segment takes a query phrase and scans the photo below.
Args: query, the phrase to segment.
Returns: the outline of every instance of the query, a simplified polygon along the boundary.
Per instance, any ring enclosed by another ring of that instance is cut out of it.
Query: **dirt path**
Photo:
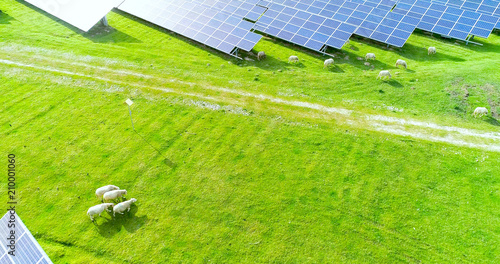
[[[187,82],[173,78],[167,79],[136,72],[133,65],[127,65],[126,70],[116,70],[108,67],[89,64],[94,59],[86,57],[80,58],[74,56],[69,59],[67,55],[49,57],[39,54],[32,58],[29,62],[20,61],[25,59],[0,59],[0,65],[24,69],[29,71],[48,72],[61,75],[77,76],[103,82],[142,89],[151,89],[209,101],[233,105],[240,107],[245,107],[246,102],[252,99],[262,103],[267,102],[278,105],[284,105],[305,110],[314,110],[327,115],[342,124],[354,127],[414,138],[416,139],[447,143],[452,145],[475,148],[491,151],[500,152],[500,133],[496,132],[475,130],[452,126],[445,126],[430,122],[426,122],[380,115],[366,114],[347,109],[327,106],[315,103],[293,100],[289,100],[267,95],[236,90],[223,87],[219,87]],[[140,77],[160,83],[173,83],[191,87],[197,86],[196,92],[190,92],[180,88],[170,88],[153,86],[138,82],[133,83],[120,81],[119,77],[124,75]],[[91,74],[81,73],[89,69],[94,69],[107,74],[108,79]],[[73,68],[81,67],[82,72],[78,72],[74,69],[68,70],[64,68],[69,66]],[[309,111],[301,111],[299,116],[305,114],[314,117]],[[46,66],[54,63],[58,66]],[[46,61],[46,63],[32,61]],[[108,60],[100,58],[104,61]],[[215,96],[213,92],[217,92]]]

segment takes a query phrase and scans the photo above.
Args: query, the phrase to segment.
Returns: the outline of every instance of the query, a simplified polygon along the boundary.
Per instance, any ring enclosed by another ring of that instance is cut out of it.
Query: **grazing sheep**
[[[122,202],[113,207],[113,216],[115,216],[115,213],[118,213],[122,214],[126,211],[130,211],[130,208],[131,204],[136,202],[137,200],[134,198],[131,199],[127,201]]]
[[[477,118],[478,117],[480,118],[481,117],[488,114],[488,112],[487,108],[483,107],[477,107],[474,111],[473,116]]]
[[[265,59],[266,57],[266,55],[264,51],[259,51],[257,55],[257,59],[260,61],[261,59]]]
[[[382,70],[384,71],[380,71],[379,76],[378,74],[377,79],[383,79],[384,77],[388,77],[390,80],[392,77],[389,71],[387,70]]]
[[[101,216],[101,214],[104,210],[114,206],[114,204],[112,203],[102,203],[104,204],[100,204],[90,207],[88,210],[87,215],[90,217],[91,221],[94,221],[94,216],[97,215]]]
[[[116,199],[122,197],[127,194],[127,191],[125,190],[113,190],[115,191],[110,191],[105,193],[103,196],[104,201],[111,201]]]
[[[368,59],[375,60],[376,58],[375,54],[373,53],[367,53],[365,57],[366,62]]]
[[[102,197],[104,193],[115,190],[119,190],[120,188],[116,186],[112,185],[106,185],[108,186],[104,186],[97,189],[95,193],[97,198],[102,200]]]
[[[324,68],[328,68],[327,67],[334,64],[334,60],[331,58],[324,61]]]
[[[400,65],[404,67],[406,70],[407,68],[407,64],[404,60],[398,59],[395,65],[395,67],[398,67]]]
[[[290,56],[288,60],[290,64],[292,62],[297,62],[298,63],[299,62],[299,58],[296,56],[292,56],[294,55]]]
[[[434,47],[429,47],[428,50],[428,55],[432,54],[436,54],[436,48]]]

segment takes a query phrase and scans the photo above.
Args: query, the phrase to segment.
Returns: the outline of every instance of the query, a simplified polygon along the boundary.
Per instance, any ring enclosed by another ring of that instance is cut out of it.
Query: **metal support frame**
[[[231,54],[231,55],[236,57],[239,58],[238,54],[239,48],[237,47],[236,46],[230,54]]]
[[[473,40],[475,36],[474,35],[470,35],[466,38],[465,42],[467,46],[470,43],[481,46],[483,46],[483,44],[472,41],[470,40]]]
[[[101,22],[104,26],[108,27],[109,25],[107,19],[107,17],[105,16],[101,19]]]
[[[322,54],[323,53],[324,56],[326,54],[327,46],[328,45],[323,45],[321,49],[319,50]]]

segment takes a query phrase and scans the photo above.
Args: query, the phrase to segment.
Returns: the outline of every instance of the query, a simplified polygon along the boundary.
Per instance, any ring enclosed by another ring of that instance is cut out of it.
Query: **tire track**
[[[27,69],[35,71],[50,72],[56,74],[74,76],[96,80],[103,82],[138,88],[156,90],[166,93],[170,93],[197,98],[210,101],[214,101],[245,106],[245,100],[240,100],[235,98],[255,99],[259,102],[269,102],[279,105],[284,105],[302,109],[313,110],[324,113],[344,124],[354,127],[395,135],[409,137],[422,140],[445,143],[462,147],[476,148],[500,153],[500,132],[483,131],[451,126],[445,126],[434,123],[387,116],[362,113],[347,109],[327,106],[321,104],[301,101],[284,99],[268,95],[236,90],[227,88],[188,82],[173,78],[168,79],[140,73],[130,74],[128,70],[116,70],[100,66],[95,66],[80,62],[76,64],[71,62],[65,63],[61,60],[58,68],[42,66],[31,63],[0,59],[0,65]],[[200,92],[189,92],[181,89],[160,87],[139,83],[130,83],[119,80],[119,77],[125,74],[148,79],[164,83],[173,83],[182,85],[192,88],[199,88]],[[117,78],[106,78],[67,70],[60,67],[67,64],[104,71],[118,75]],[[216,96],[206,95],[207,92],[217,92]],[[307,114],[312,118],[312,114]]]

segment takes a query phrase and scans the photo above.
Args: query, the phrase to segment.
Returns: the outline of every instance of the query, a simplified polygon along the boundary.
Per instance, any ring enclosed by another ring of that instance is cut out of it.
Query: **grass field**
[[[54,263],[452,263],[498,263],[500,235],[500,138],[498,116],[500,112],[500,37],[498,32],[478,41],[484,46],[467,45],[417,31],[402,49],[393,49],[362,39],[354,39],[340,51],[334,51],[335,68],[322,69],[325,57],[273,39],[263,39],[254,50],[265,50],[268,57],[264,62],[237,60],[119,12],[112,12],[108,17],[111,29],[98,27],[85,34],[19,1],[0,1],[0,83],[0,152],[3,157],[15,153],[18,165],[19,215]],[[93,224],[86,215],[87,208],[98,203],[94,195],[95,188],[112,183],[128,191],[127,197],[139,200],[129,213],[114,219],[106,213]],[[372,51],[377,55],[373,70],[357,59]],[[491,112],[488,117],[474,119],[471,114],[477,106],[486,106]],[[394,78],[390,81],[374,80],[381,69],[390,69]],[[136,130],[132,129],[128,109],[124,102],[128,97],[133,99],[132,113]],[[395,69],[394,64],[399,57],[408,61],[409,70]],[[286,63],[289,55],[297,55],[302,61],[296,65]],[[427,56],[427,46],[437,46],[437,56]],[[7,203],[7,197],[2,186],[0,202]],[[6,186],[6,177],[1,177],[0,184]],[[7,170],[6,158],[0,163]]]

